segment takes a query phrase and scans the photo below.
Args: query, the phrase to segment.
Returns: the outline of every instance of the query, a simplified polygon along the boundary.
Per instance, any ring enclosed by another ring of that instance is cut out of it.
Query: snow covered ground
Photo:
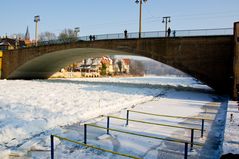
[[[220,110],[223,100],[219,97],[213,94],[208,87],[191,78],[169,77],[147,77],[143,78],[110,78],[88,79],[66,79],[42,80],[26,81],[20,80],[16,81],[6,80],[0,80],[0,158],[8,157],[13,158],[50,158],[50,134],[55,134],[82,142],[83,140],[83,123],[94,123],[98,125],[105,126],[105,118],[98,116],[112,114],[110,115],[125,117],[126,108],[153,113],[194,117],[205,117],[213,119],[217,117],[217,114]],[[90,144],[143,158],[183,158],[182,153],[185,147],[166,142],[112,132],[112,137],[108,139],[97,139],[97,137],[105,134],[105,130],[101,130],[96,128],[89,128],[89,137],[88,141]],[[133,123],[126,127],[124,121],[112,120],[112,127],[123,130],[131,131],[166,138],[175,138],[188,140],[191,132],[183,130],[155,126],[151,126]],[[55,143],[56,147],[55,151],[57,158],[122,158],[118,156],[90,149],[86,149],[78,145],[55,139]],[[186,119],[179,119],[157,118],[150,116],[133,113],[129,117],[137,119],[170,124],[174,125],[193,126],[199,127],[201,123]],[[208,132],[213,129],[211,122],[206,122],[206,134],[204,138],[200,138],[199,132],[195,133],[195,140],[201,143],[208,142]],[[196,147],[194,151],[189,153],[191,158],[199,158],[202,154],[201,148]],[[223,119],[223,112],[221,116]]]
[[[230,101],[228,105],[227,117],[226,124],[224,139],[223,149],[223,153],[226,154],[228,153],[239,154],[239,110],[238,103],[234,101]]]

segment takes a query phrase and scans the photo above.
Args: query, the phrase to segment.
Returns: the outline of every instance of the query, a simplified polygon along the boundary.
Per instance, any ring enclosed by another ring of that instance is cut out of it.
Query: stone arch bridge
[[[181,37],[159,38],[126,39],[105,40],[87,41],[82,41],[65,44],[57,44],[5,51],[3,52],[2,75],[2,79],[46,79],[61,68],[70,64],[75,61],[86,58],[103,56],[104,55],[138,55],[150,58],[176,68],[200,80],[221,93],[225,93],[230,94],[233,98],[237,97],[237,92],[236,87],[239,83],[239,31],[239,23],[234,23],[234,35],[210,36]]]

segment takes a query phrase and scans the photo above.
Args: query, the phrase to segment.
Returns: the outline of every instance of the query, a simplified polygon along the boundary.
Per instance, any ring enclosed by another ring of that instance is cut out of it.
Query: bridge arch
[[[73,43],[43,46],[32,48],[4,51],[3,60],[3,73],[2,71],[3,78],[14,79],[23,78],[27,79],[38,78],[47,78],[52,72],[61,67],[68,64],[73,61],[84,58],[105,55],[121,54],[136,55],[147,57],[171,66],[188,74],[194,77],[220,92],[228,92],[232,89],[230,81],[233,74],[233,61],[234,43],[233,36],[202,36],[198,37],[185,37],[163,38],[126,39],[105,40],[93,41],[81,41]],[[43,61],[48,61],[53,60],[47,64]],[[77,50],[81,52],[77,54]],[[47,70],[48,67],[52,69]]]
[[[53,74],[62,68],[68,66],[74,62],[78,61],[82,61],[84,59],[89,58],[93,58],[105,56],[118,55],[133,55],[135,54],[120,51],[104,49],[94,48],[72,48],[74,49],[69,49],[56,51],[36,57],[31,60],[28,61],[19,67],[8,76],[9,79],[46,79],[48,78]]]

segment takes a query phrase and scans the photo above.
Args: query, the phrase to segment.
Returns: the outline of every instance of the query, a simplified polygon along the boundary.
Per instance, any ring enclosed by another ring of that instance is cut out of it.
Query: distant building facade
[[[32,41],[30,39],[30,35],[28,27],[27,28],[26,33],[24,39],[23,39],[20,37],[9,38],[7,35],[2,37],[1,39],[0,37],[0,50],[4,51],[5,50],[11,50],[15,49],[28,47],[32,46]]]
[[[114,65],[114,70],[115,74],[120,74],[124,73],[125,74],[129,74],[130,70],[130,60],[128,59],[114,59],[114,62],[113,67]]]
[[[110,57],[106,56],[102,56],[104,57],[85,59],[79,62],[77,62],[65,68],[61,69],[61,72],[66,72],[64,71],[71,72],[79,72],[81,77],[94,77],[107,76],[111,76],[119,74],[128,74],[129,72],[129,68],[130,60],[128,59],[114,59]]]

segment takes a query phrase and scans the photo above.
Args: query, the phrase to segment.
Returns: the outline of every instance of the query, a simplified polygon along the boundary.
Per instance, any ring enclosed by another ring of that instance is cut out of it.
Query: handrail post
[[[52,135],[50,136],[51,144],[51,159],[54,159],[54,136]]]
[[[126,126],[128,126],[129,114],[129,110],[127,110],[126,119]]]
[[[184,155],[184,159],[187,159],[188,155],[188,142],[185,142],[185,148]]]
[[[191,129],[191,141],[190,145],[191,143],[190,151],[194,150],[193,149],[194,135],[194,129]]]
[[[87,144],[87,124],[84,124],[84,144]]]
[[[107,116],[107,134],[109,134],[109,124],[110,120],[109,116]]]
[[[202,119],[201,130],[201,138],[203,138],[204,132],[204,125],[205,119]]]

